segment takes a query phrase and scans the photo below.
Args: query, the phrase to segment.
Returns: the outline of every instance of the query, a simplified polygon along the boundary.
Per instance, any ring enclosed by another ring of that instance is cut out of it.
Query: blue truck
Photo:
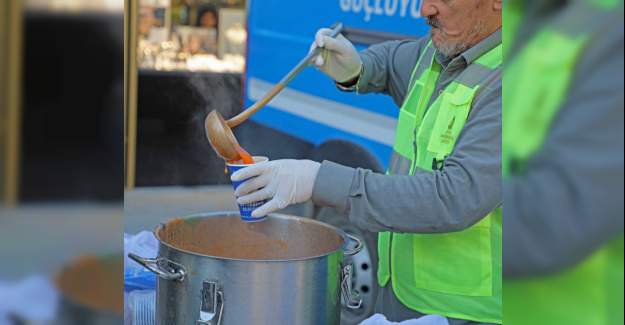
[[[317,30],[339,21],[345,25],[344,35],[360,50],[372,44],[391,39],[417,38],[424,35],[429,29],[419,14],[420,0],[347,0],[323,1],[251,0],[248,4],[248,36],[247,63],[244,79],[244,93],[245,107],[257,100],[306,54]],[[382,167],[386,166],[391,153],[398,109],[389,96],[373,94],[362,96],[338,91],[333,82],[319,71],[310,67],[290,83],[288,88],[267,106],[252,118],[256,122],[318,146],[330,140],[341,139],[367,150],[378,160]]]
[[[343,34],[360,50],[379,42],[397,39],[412,39],[424,36],[429,28],[419,13],[421,0],[346,0],[324,1],[248,0],[248,39],[246,68],[243,79],[243,94],[244,106],[248,107],[260,98],[306,55],[318,29],[331,26],[334,22],[342,22],[345,28]],[[379,94],[359,95],[339,91],[330,79],[314,68],[308,68],[292,81],[288,87],[252,118],[259,128],[272,130],[272,136],[283,138],[283,146],[292,146],[296,143],[313,150],[295,150],[290,152],[308,152],[295,157],[289,157],[289,153],[281,153],[285,157],[294,158],[327,159],[355,167],[362,167],[382,172],[388,164],[394,140],[396,121],[399,110],[389,96]],[[337,212],[327,208],[313,207],[306,211],[294,211],[331,223],[366,239],[366,249],[353,258],[354,271],[352,284],[364,298],[363,308],[355,311],[342,310],[342,324],[357,324],[373,312],[377,288],[375,273],[377,261],[376,235],[356,228]]]

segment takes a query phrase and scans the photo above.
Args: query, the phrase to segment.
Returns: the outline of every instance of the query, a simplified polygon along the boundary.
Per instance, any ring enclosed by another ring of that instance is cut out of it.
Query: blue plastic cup
[[[252,217],[252,211],[269,201],[267,199],[247,204],[238,204],[240,215],[242,220],[248,222],[252,222],[264,220],[267,216],[260,217],[258,218]],[[226,163],[227,170],[230,175],[237,171],[250,165],[249,164],[235,163]],[[259,163],[268,161],[268,157],[258,156],[253,156],[254,163]],[[233,187],[236,191],[237,187],[249,179],[246,179],[241,181],[232,182]]]

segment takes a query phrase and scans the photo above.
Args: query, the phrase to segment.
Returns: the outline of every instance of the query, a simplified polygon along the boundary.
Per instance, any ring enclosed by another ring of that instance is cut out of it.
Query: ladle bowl
[[[238,142],[231,129],[221,115],[217,110],[212,110],[207,116],[205,120],[205,131],[209,142],[218,155],[227,161],[239,160],[239,153],[237,149],[239,146]]]

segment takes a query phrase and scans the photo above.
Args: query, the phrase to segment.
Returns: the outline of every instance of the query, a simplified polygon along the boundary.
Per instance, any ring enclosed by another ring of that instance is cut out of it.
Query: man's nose
[[[435,5],[435,0],[423,0],[421,6],[420,13],[422,17],[430,17],[435,16],[438,12],[438,10]]]

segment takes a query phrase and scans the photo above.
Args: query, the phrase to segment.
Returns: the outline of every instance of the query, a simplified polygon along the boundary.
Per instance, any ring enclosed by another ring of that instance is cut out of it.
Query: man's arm
[[[506,277],[532,276],[558,272],[581,261],[617,235],[623,233],[623,117],[623,27],[621,19],[620,24],[592,42],[584,54],[563,107],[554,121],[542,149],[526,164],[526,174],[505,179],[503,189],[504,201],[503,272]]]
[[[419,40],[389,41],[374,45],[361,52],[360,56],[363,64],[362,69],[355,86],[348,89],[340,88],[344,90],[354,90],[361,94],[373,92],[376,93],[383,93],[391,95],[397,105],[401,106],[406,95],[411,74],[417,60],[427,43],[427,38],[423,38]]]
[[[318,204],[335,207],[343,211],[356,226],[372,231],[385,231],[430,233],[459,231],[476,223],[501,203],[501,78],[496,78],[477,98],[468,120],[451,155],[445,160],[443,169],[439,171],[418,173],[413,176],[384,175],[361,169],[355,169],[324,161],[317,175],[313,191],[313,201]]]

